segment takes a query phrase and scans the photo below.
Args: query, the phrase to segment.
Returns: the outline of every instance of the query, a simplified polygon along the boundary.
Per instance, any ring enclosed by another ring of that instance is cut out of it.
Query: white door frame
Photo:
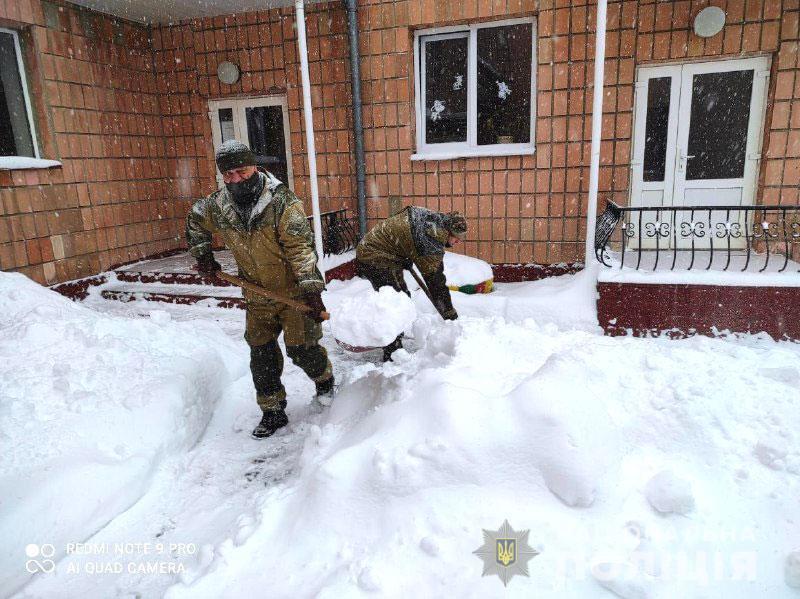
[[[285,148],[287,163],[287,175],[288,181],[284,182],[294,191],[294,185],[292,164],[291,141],[289,123],[288,105],[286,96],[270,96],[230,99],[208,100],[208,113],[211,123],[213,144],[215,151],[222,144],[222,134],[217,116],[218,110],[229,108],[233,110],[234,137],[245,143],[248,143],[246,114],[244,109],[253,107],[270,106],[280,106],[282,110]],[[223,184],[221,175],[217,170],[216,176],[219,186]]]

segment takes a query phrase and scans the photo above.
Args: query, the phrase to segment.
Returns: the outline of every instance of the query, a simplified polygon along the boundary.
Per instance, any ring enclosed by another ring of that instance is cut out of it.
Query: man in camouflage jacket
[[[246,338],[251,354],[250,366],[259,405],[263,413],[261,421],[252,433],[255,438],[267,437],[289,422],[286,413],[286,392],[281,382],[283,356],[277,341],[283,330],[287,354],[316,384],[318,397],[332,394],[334,381],[326,350],[318,343],[322,335],[320,313],[326,309],[321,298],[324,280],[318,268],[312,233],[300,199],[284,184],[267,172],[256,168],[255,156],[247,146],[235,140],[229,140],[222,145],[216,155],[217,164],[226,185],[194,204],[187,217],[186,235],[190,253],[197,259],[199,272],[212,274],[221,267],[212,255],[212,235],[217,234],[233,254],[242,278],[277,294],[306,303],[313,309],[307,314],[244,289],[243,293],[246,304]]]
[[[445,214],[414,206],[409,206],[395,215],[385,220],[368,232],[358,245],[356,252],[356,274],[369,280],[376,291],[383,286],[390,286],[409,295],[403,276],[403,269],[410,270],[414,264],[418,268],[429,289],[434,306],[444,319],[453,320],[459,317],[452,304],[450,293],[446,283],[443,261],[445,249],[454,246],[465,237],[467,229],[466,220],[458,213]],[[384,361],[388,361],[394,351],[402,347],[402,333],[389,345],[384,348]]]

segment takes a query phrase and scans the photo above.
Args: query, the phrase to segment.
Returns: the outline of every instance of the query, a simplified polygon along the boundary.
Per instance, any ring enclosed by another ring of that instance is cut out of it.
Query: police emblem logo
[[[484,562],[484,566],[482,576],[496,574],[506,587],[514,575],[529,576],[527,562],[540,553],[528,545],[529,530],[515,532],[506,519],[502,526],[496,531],[483,529],[484,544],[473,552]]]
[[[516,539],[509,539],[506,538],[502,539],[498,539],[496,546],[496,562],[502,566],[507,567],[515,563],[516,559]]]

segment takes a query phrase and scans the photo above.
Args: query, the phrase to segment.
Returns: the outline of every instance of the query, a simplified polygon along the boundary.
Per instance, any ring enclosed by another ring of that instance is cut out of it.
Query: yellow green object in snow
[[[469,284],[460,286],[448,285],[448,288],[453,291],[458,291],[467,294],[485,294],[490,293],[493,289],[493,279],[489,279],[477,284]]]

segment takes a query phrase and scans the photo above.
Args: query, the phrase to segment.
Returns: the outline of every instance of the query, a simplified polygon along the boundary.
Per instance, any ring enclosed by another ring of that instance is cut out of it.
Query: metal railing
[[[595,253],[599,262],[611,268],[617,260],[620,267],[627,266],[640,270],[645,259],[646,269],[658,270],[659,266],[673,270],[725,270],[787,272],[800,271],[794,261],[800,253],[800,206],[781,206],[771,205],[747,206],[636,207],[623,207],[609,201],[604,212],[597,220],[595,240]],[[618,252],[618,256],[612,260],[611,252]]]
[[[341,254],[354,249],[359,241],[358,228],[356,222],[352,219],[348,219],[346,208],[341,210],[325,212],[320,214],[322,231],[323,251],[325,256]],[[309,216],[309,222],[311,222],[311,216]]]

